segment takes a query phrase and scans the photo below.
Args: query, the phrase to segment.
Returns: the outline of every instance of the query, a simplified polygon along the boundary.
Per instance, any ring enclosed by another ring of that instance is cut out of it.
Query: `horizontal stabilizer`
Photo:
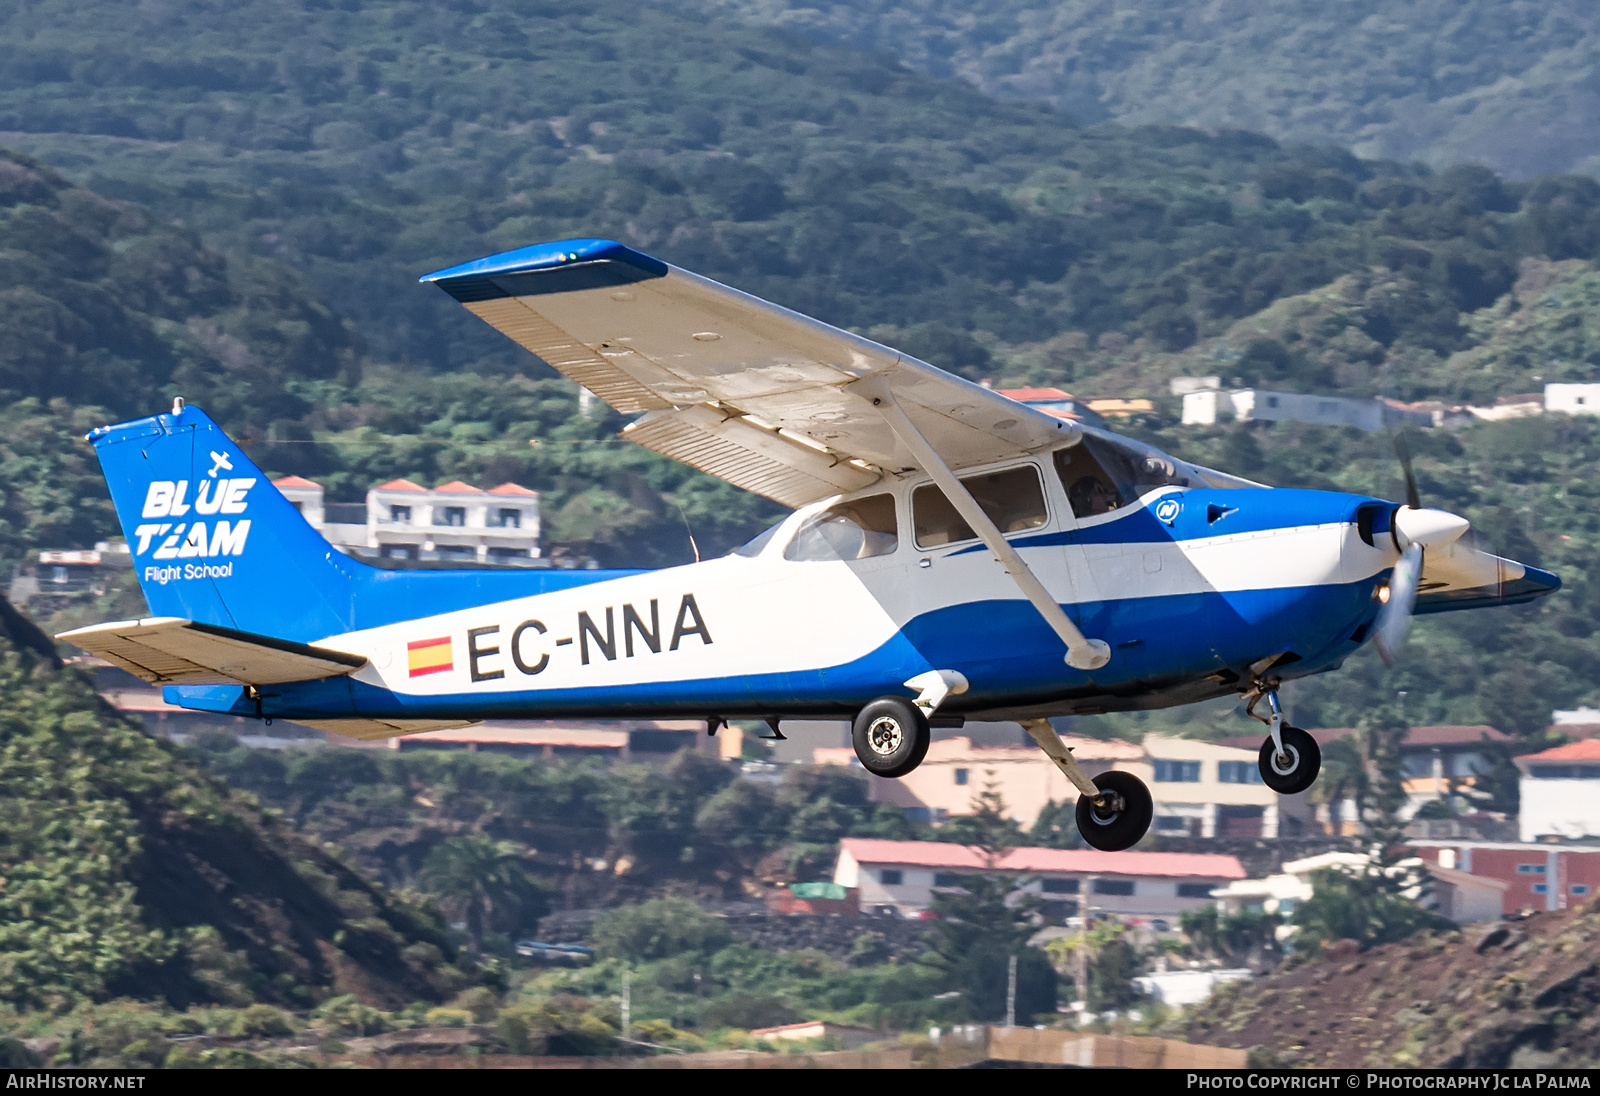
[[[367,664],[366,657],[171,617],[155,617],[132,621],[111,622],[60,633],[56,638],[75,645],[151,683],[159,685],[268,685],[327,678],[350,673]]]
[[[317,720],[295,719],[296,723],[318,730],[361,740],[369,741],[440,730],[453,729],[474,725],[480,720],[375,719],[341,719]]]
[[[1424,556],[1415,610],[1418,615],[1495,605],[1518,604],[1549,594],[1560,588],[1560,579],[1550,572],[1479,550],[1463,539],[1427,549]]]

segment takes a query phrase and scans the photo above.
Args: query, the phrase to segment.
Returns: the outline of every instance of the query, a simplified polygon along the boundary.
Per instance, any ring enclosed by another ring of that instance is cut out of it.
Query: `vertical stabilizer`
[[[88,437],[95,447],[130,550],[136,574],[152,613],[304,642],[350,630],[352,568],[361,566],[332,548],[204,412],[177,402],[172,413],[96,429]]]

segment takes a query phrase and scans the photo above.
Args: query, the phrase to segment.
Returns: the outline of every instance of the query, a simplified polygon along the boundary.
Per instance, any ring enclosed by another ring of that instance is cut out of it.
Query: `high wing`
[[[420,280],[438,285],[479,317],[623,413],[641,416],[623,431],[629,440],[792,507],[870,485],[886,472],[903,472],[920,466],[879,413],[872,398],[849,388],[868,375],[888,383],[899,406],[949,466],[958,469],[1022,455],[1076,438],[1077,427],[868,340],[665,263],[611,241],[587,239],[537,245],[429,274]]]
[[[61,633],[57,637],[98,656],[154,685],[267,685],[326,678],[354,672],[368,662],[365,657],[171,617],[156,617],[139,620],[105,623]]]

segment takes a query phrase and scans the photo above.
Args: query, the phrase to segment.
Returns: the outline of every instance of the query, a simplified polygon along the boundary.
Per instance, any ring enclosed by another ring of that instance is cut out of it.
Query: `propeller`
[[[1374,624],[1374,644],[1386,665],[1392,667],[1407,636],[1421,579],[1425,548],[1446,546],[1465,533],[1470,524],[1466,519],[1446,511],[1422,507],[1407,443],[1403,432],[1394,435],[1394,445],[1405,479],[1407,503],[1393,515],[1393,540],[1402,553],[1391,574],[1385,599]]]

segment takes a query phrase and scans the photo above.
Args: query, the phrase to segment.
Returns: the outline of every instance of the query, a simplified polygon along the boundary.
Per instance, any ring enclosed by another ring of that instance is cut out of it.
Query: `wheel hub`
[[[1108,824],[1114,821],[1124,806],[1122,798],[1114,793],[1108,792],[1101,795],[1092,801],[1091,813],[1097,823]]]
[[[1290,776],[1298,768],[1300,759],[1298,752],[1291,746],[1285,745],[1282,752],[1276,752],[1272,755],[1271,762],[1272,767],[1277,774],[1283,776]]]
[[[882,756],[890,756],[899,749],[905,738],[904,731],[898,720],[888,716],[880,716],[871,723],[868,729],[867,738],[868,743],[873,752]]]

